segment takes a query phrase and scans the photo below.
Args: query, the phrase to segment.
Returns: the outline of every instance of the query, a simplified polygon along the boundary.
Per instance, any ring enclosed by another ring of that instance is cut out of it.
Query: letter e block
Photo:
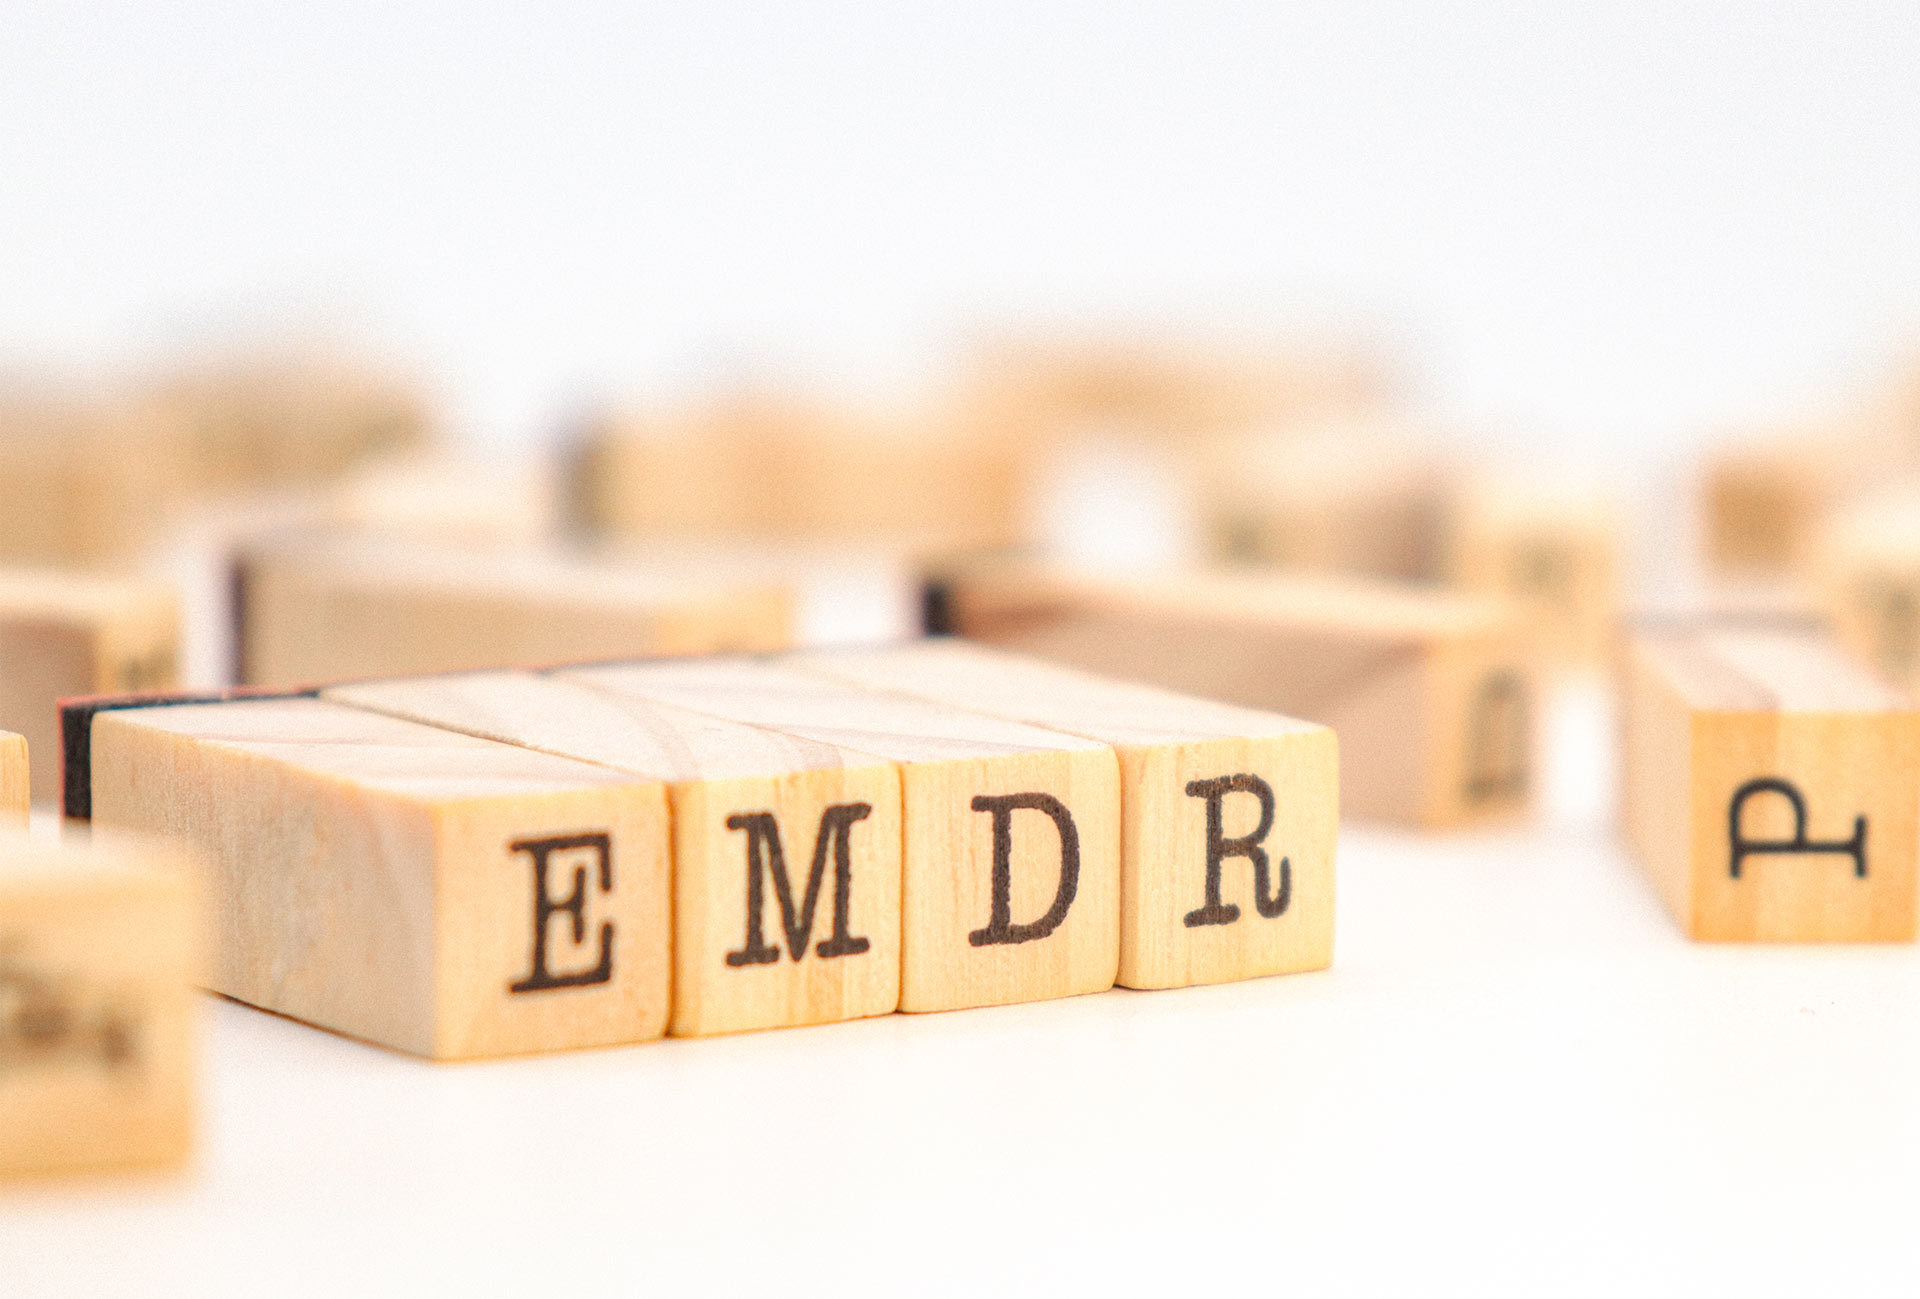
[[[1719,941],[1906,941],[1916,936],[1916,854],[1920,849],[1920,712],[1904,697],[1871,676],[1816,631],[1794,626],[1702,626],[1640,629],[1630,640],[1625,663],[1624,817],[1627,836],[1661,896],[1692,938]]]

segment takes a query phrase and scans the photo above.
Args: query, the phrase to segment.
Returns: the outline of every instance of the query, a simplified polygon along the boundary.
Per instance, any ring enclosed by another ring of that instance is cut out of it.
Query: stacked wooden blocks
[[[633,662],[534,672],[485,672],[365,682],[297,696],[202,701],[106,700],[70,710],[69,784],[98,824],[172,833],[210,856],[225,934],[215,990],[357,1036],[444,1059],[742,1030],[1061,997],[1114,986],[1165,987],[1324,967],[1330,962],[1337,775],[1333,736],[1317,725],[1116,683],[974,647],[936,643],[873,651]]]

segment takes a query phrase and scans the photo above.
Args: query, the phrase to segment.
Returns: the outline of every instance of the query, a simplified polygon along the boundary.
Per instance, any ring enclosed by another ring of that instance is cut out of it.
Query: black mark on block
[[[1270,860],[1261,845],[1271,830],[1275,812],[1274,794],[1268,782],[1258,776],[1243,773],[1211,779],[1191,781],[1184,788],[1188,796],[1207,800],[1207,824],[1205,905],[1185,915],[1183,924],[1188,928],[1234,923],[1241,914],[1239,906],[1221,901],[1222,862],[1229,857],[1246,857],[1253,866],[1256,910],[1264,918],[1277,918],[1285,912],[1290,902],[1291,884],[1290,858],[1280,859],[1278,892],[1270,893]],[[1226,839],[1223,830],[1223,802],[1229,793],[1251,794],[1259,801],[1260,813],[1256,829],[1245,835]]]
[[[1842,855],[1852,857],[1855,877],[1865,878],[1867,874],[1866,850],[1867,820],[1864,815],[1856,817],[1852,837],[1843,841],[1815,841],[1807,839],[1805,802],[1800,790],[1784,779],[1770,777],[1750,780],[1735,791],[1729,807],[1730,878],[1741,879],[1743,860],[1752,855]],[[1742,810],[1752,797],[1769,793],[1785,797],[1792,810],[1794,827],[1792,837],[1783,840],[1747,839],[1742,831]]]
[[[609,982],[612,977],[612,945],[614,926],[610,921],[602,924],[599,933],[597,964],[590,968],[568,973],[554,973],[549,967],[549,925],[556,913],[564,913],[571,919],[572,945],[576,948],[586,943],[587,865],[574,866],[571,893],[557,901],[550,891],[549,862],[555,853],[588,850],[596,864],[600,892],[606,894],[613,889],[610,855],[610,834],[599,832],[510,842],[510,851],[530,854],[533,876],[533,936],[530,972],[526,977],[509,985],[512,994],[584,986]]]
[[[92,1064],[112,1074],[140,1066],[142,1014],[121,999],[108,994],[92,999],[69,978],[59,978],[14,957],[19,940],[0,938],[0,1076],[21,1068],[67,1064]]]
[[[1531,725],[1525,684],[1517,673],[1503,669],[1488,676],[1477,691],[1468,714],[1465,739],[1467,774],[1465,790],[1468,801],[1477,803],[1496,797],[1518,797],[1527,792]]]
[[[1076,895],[1080,865],[1079,839],[1071,813],[1058,799],[1040,792],[997,796],[975,796],[970,803],[973,811],[991,813],[994,852],[993,863],[991,917],[988,927],[969,933],[969,943],[973,946],[1016,944],[1047,937],[1060,925]],[[1058,888],[1050,909],[1037,921],[1024,925],[1011,922],[1012,813],[1024,809],[1042,812],[1053,821],[1062,846]]]
[[[851,861],[851,827],[871,814],[870,803],[831,804],[822,812],[803,901],[796,910],[777,817],[769,811],[729,815],[727,828],[747,832],[746,933],[742,949],[726,953],[726,964],[733,967],[778,963],[780,949],[764,940],[762,920],[764,901],[763,874],[772,878],[790,955],[795,963],[803,959],[812,930],[829,848],[834,856],[834,919],[832,937],[817,944],[816,953],[822,959],[868,952],[869,938],[850,935]]]

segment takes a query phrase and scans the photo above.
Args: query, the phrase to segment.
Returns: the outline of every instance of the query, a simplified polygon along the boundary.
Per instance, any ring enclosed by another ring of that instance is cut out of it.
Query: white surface
[[[1617,849],[1598,813],[1607,787],[1599,700],[1583,695],[1560,712],[1550,815],[1531,831],[1439,838],[1347,828],[1341,849],[1338,953],[1333,971],[1194,990],[1103,995],[1042,1004],[447,1068],[400,1057],[227,1003],[211,1003],[206,1145],[196,1173],[180,1182],[48,1187],[0,1195],[0,1294],[72,1295],[1156,1293],[1161,1294],[1911,1294],[1920,1283],[1914,1190],[1920,1163],[1920,949],[1702,947],[1685,942]]]

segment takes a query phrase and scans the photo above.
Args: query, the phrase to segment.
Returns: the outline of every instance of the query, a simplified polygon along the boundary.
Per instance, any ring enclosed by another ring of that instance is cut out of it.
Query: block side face
[[[775,777],[682,783],[673,787],[675,864],[674,1035],[693,1036],[836,1021],[893,1012],[900,1002],[902,841],[900,776],[891,764],[796,772]],[[805,912],[817,860],[819,879],[810,926]],[[837,923],[845,887],[845,942]],[[844,846],[848,870],[843,882],[837,865]],[[775,870],[785,872],[787,910]]]
[[[106,875],[77,885],[40,881],[35,888],[16,888],[0,881],[0,985],[13,1005],[0,1044],[0,1175],[51,1173],[89,1167],[173,1163],[187,1156],[193,1131],[199,942],[195,896],[187,880],[132,872]],[[31,1035],[13,1031],[30,1020],[41,1027]]]
[[[1693,754],[1700,743],[1712,744],[1712,733],[1700,734],[1702,722],[1654,662],[1629,646],[1622,676],[1621,778],[1623,827],[1629,844],[1655,892],[1684,930],[1694,933],[1693,896],[1695,801]]]
[[[180,837],[208,860],[215,949],[209,986],[216,992],[357,1037],[426,1055],[434,1053],[434,848],[430,814],[424,805],[307,772],[262,755],[139,724],[136,715],[107,712],[94,717],[91,743],[95,825]]]
[[[1539,669],[1516,625],[1490,632],[1443,638],[1431,650],[1426,711],[1430,719],[1423,782],[1426,793],[1425,822],[1442,826],[1497,823],[1523,816],[1531,809],[1538,768],[1539,736],[1544,706]]]
[[[1910,940],[1916,923],[1916,854],[1920,852],[1920,719],[1903,713],[1722,713],[1701,724],[1694,756],[1693,872],[1695,937],[1719,941],[1856,942]]]
[[[1119,984],[1137,988],[1174,987],[1325,968],[1332,960],[1335,855],[1339,809],[1338,754],[1333,733],[1323,730],[1291,736],[1232,739],[1122,751],[1122,933]],[[1210,859],[1217,879],[1209,890]]]
[[[650,1040],[665,1032],[669,1009],[671,929],[671,850],[666,789],[655,782],[637,782],[621,786],[445,803],[433,809],[435,1054],[442,1058],[472,1058]]]
[[[0,663],[6,666],[0,677],[0,727],[23,736],[28,744],[32,791],[43,801],[55,798],[60,785],[61,738],[57,699],[92,693],[99,675],[98,630],[90,625],[73,625],[54,622],[0,622]]]
[[[915,1012],[1048,999],[1113,987],[1119,955],[1121,828],[1119,769],[1113,750],[1104,748],[910,764],[902,770],[904,864],[901,1009]],[[1005,817],[1007,902],[1000,931],[995,933],[996,822]],[[1044,927],[1060,903],[1069,859],[1077,868],[1071,900],[1046,933],[1022,938],[1022,926]],[[1066,852],[1065,823],[1071,826],[1078,854]]]
[[[24,737],[10,732],[0,732],[0,826],[24,830],[27,824],[31,793],[29,748]]]

